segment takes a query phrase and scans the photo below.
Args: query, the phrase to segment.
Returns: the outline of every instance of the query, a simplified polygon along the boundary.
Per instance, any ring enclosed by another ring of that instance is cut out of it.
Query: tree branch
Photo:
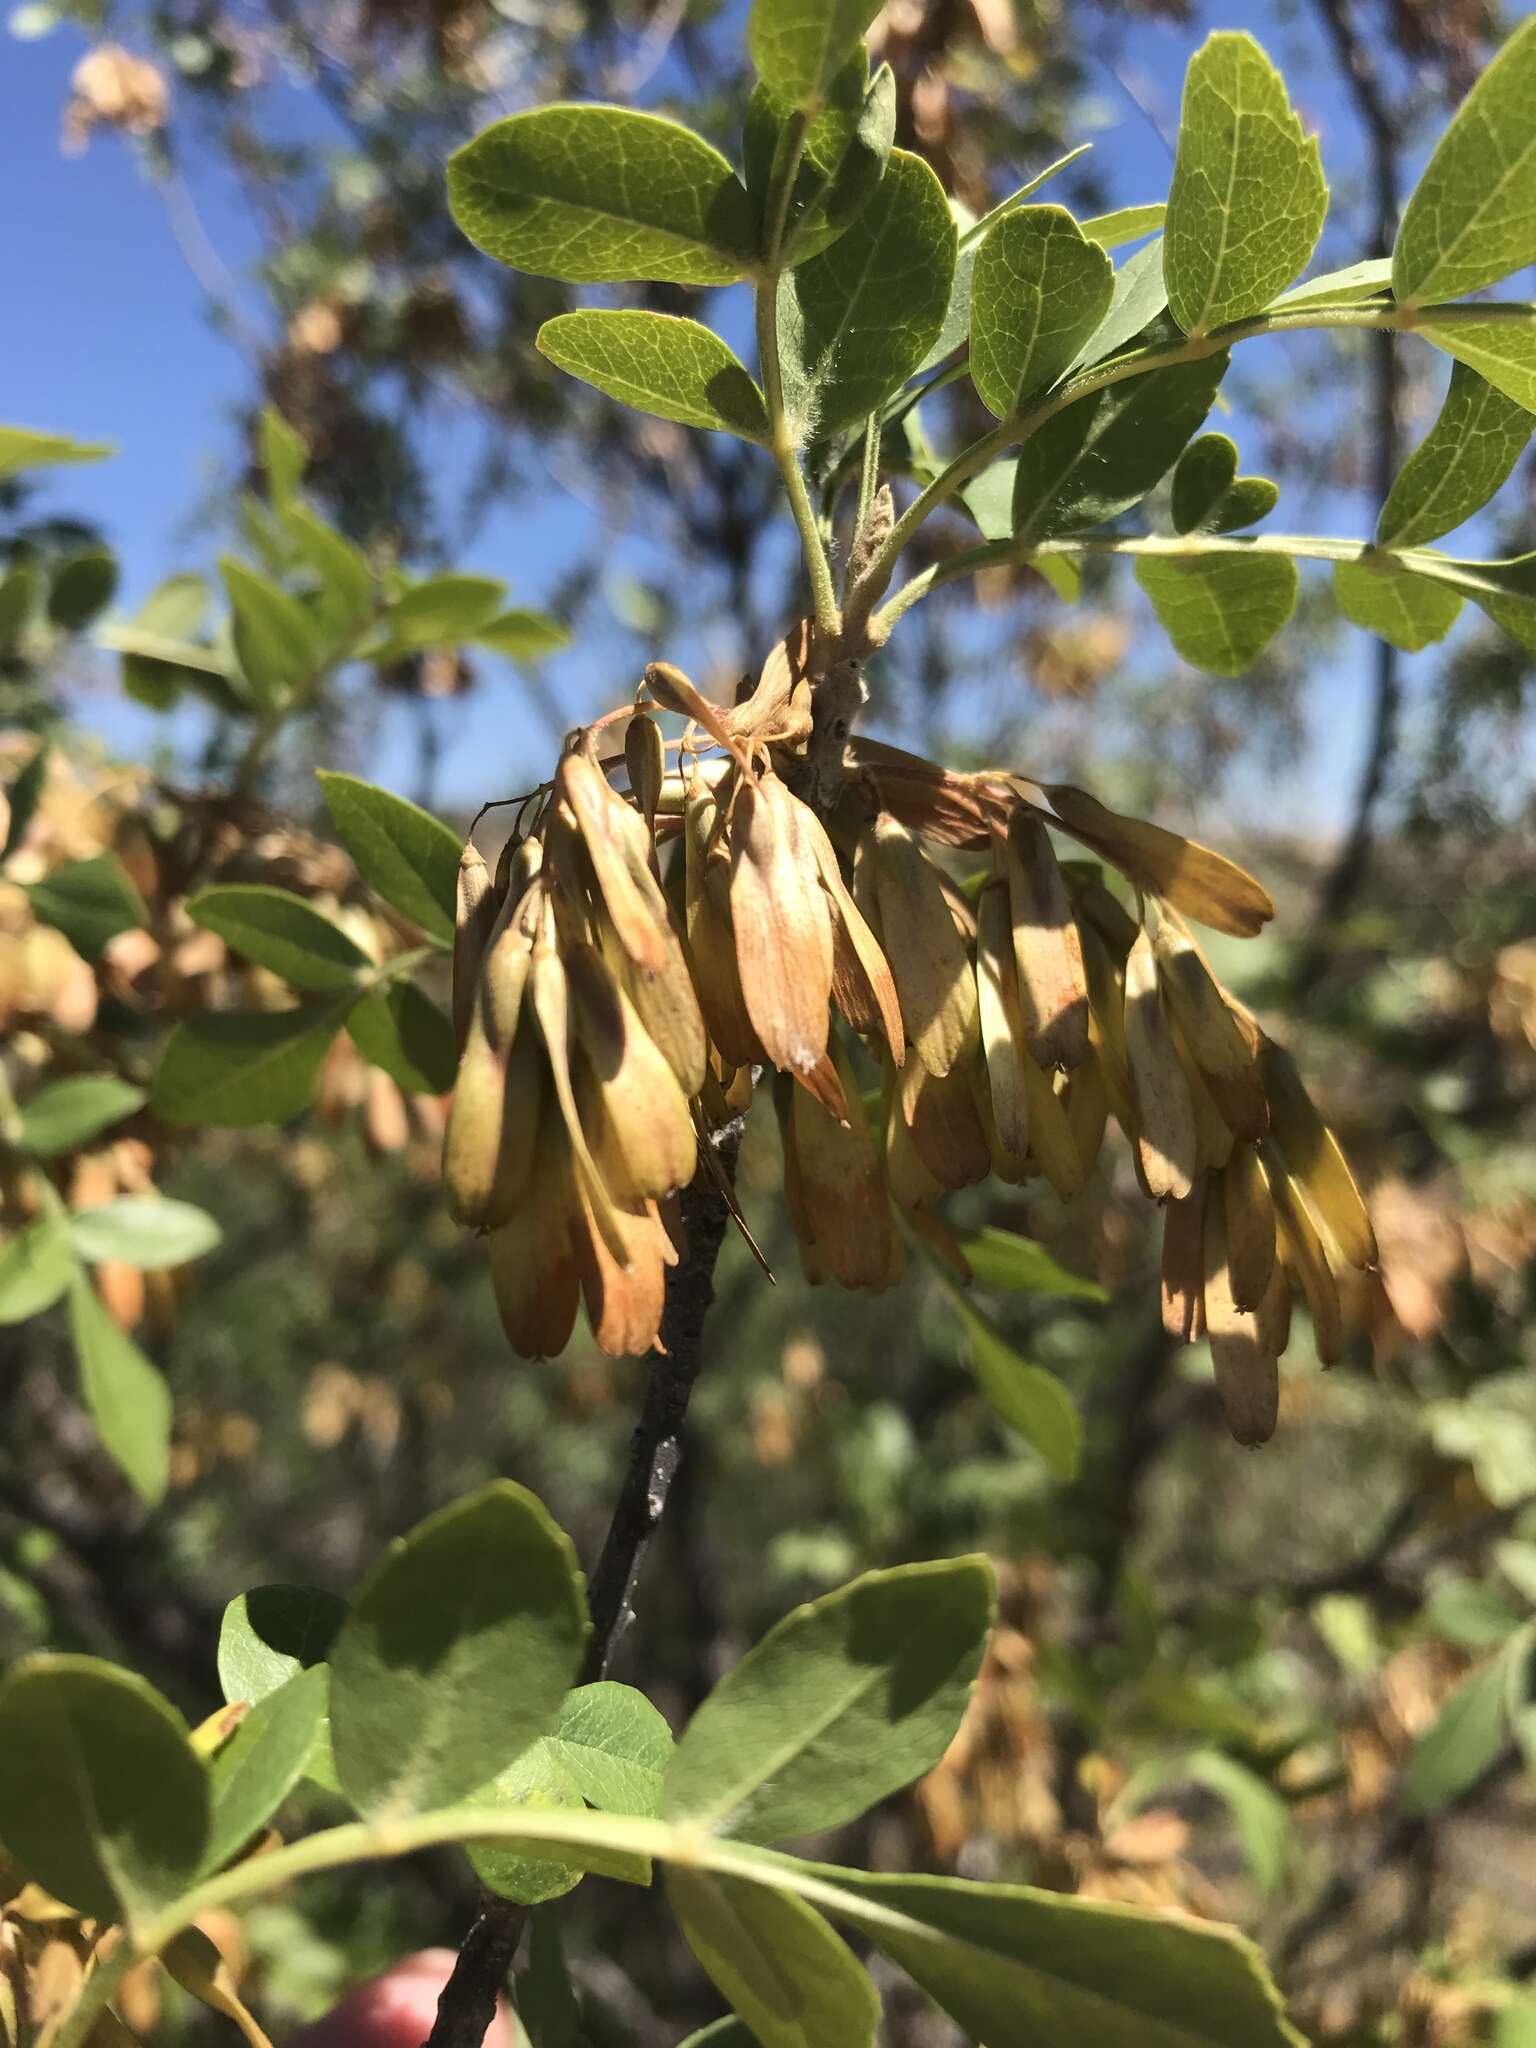
[[[634,1591],[647,1551],[660,1523],[680,1460],[680,1432],[703,1357],[703,1326],[714,1297],[714,1271],[731,1215],[724,1190],[733,1183],[744,1121],[739,1115],[711,1137],[719,1178],[703,1167],[680,1199],[688,1249],[668,1274],[659,1346],[648,1355],[646,1389],[626,1471],[601,1554],[588,1584],[593,1630],[581,1679],[584,1683],[603,1678],[634,1613]],[[479,2048],[492,2022],[526,1924],[528,1908],[486,1892],[439,2002],[427,2048]]]

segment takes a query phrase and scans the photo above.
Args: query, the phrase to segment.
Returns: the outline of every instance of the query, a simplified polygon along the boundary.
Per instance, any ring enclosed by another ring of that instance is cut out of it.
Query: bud
[[[792,1088],[785,1132],[786,1156],[792,1151],[804,1233],[829,1275],[847,1288],[883,1289],[891,1264],[892,1219],[880,1161],[851,1070],[844,1059],[834,1054],[836,1072],[849,1106],[849,1121],[839,1122],[801,1086]]]
[[[510,1345],[519,1356],[534,1358],[558,1356],[570,1339],[580,1295],[578,1269],[571,1235],[574,1200],[569,1149],[560,1115],[552,1097],[547,1100],[539,1123],[532,1178],[538,1193],[514,1222],[492,1231],[488,1239],[489,1264],[498,1311]]]
[[[1163,1328],[1178,1343],[1194,1343],[1204,1334],[1204,1260],[1203,1237],[1206,1184],[1203,1176],[1187,1196],[1169,1198],[1163,1206],[1163,1238],[1161,1268],[1161,1304]]]
[[[1272,1134],[1291,1174],[1301,1186],[1318,1220],[1331,1235],[1345,1260],[1362,1270],[1376,1266],[1379,1257],[1375,1234],[1358,1188],[1336,1140],[1312,1104],[1290,1055],[1268,1038],[1263,1039],[1259,1062],[1270,1107]]]
[[[665,900],[650,866],[651,838],[642,820],[611,787],[595,762],[582,753],[567,753],[557,773],[556,787],[570,808],[593,869],[606,908],[625,951],[640,967],[657,972],[665,963],[668,916]]]
[[[666,770],[664,741],[659,725],[647,712],[637,711],[630,720],[625,734],[624,751],[630,786],[648,831],[653,833]]]
[[[1198,1158],[1198,1133],[1189,1082],[1164,1013],[1152,944],[1144,928],[1138,935],[1126,960],[1124,1029],[1140,1160],[1146,1183],[1154,1199],[1185,1196],[1191,1191]]]
[[[585,1082],[595,1105],[593,1118],[583,1117],[604,1182],[619,1201],[664,1195],[692,1181],[697,1162],[695,1133],[685,1097],[670,1066],[644,1028],[634,1007],[615,984],[596,949],[585,945],[572,949],[566,961],[579,1049],[578,1097]]]
[[[1223,1118],[1236,1136],[1255,1141],[1268,1131],[1269,1110],[1258,1068],[1259,1033],[1231,1007],[1192,938],[1166,916],[1159,918],[1154,944],[1166,1003],[1192,1061],[1202,1075]]]
[[[1275,913],[1272,899],[1256,880],[1224,856],[1162,828],[1115,813],[1082,790],[1069,785],[1041,785],[1059,820],[1072,836],[1106,857],[1143,891],[1161,897],[1198,922],[1240,937],[1254,937]]]
[[[1074,1067],[1088,1056],[1087,989],[1081,940],[1059,867],[1045,827],[1031,810],[1020,804],[1010,820],[1007,838],[998,848],[1008,885],[1019,1010],[1027,1053],[1042,1067]]]
[[[1255,1314],[1240,1310],[1234,1298],[1228,1262],[1227,1227],[1222,1179],[1213,1176],[1208,1184],[1204,1224],[1205,1279],[1204,1310],[1218,1393],[1228,1427],[1236,1441],[1247,1446],[1263,1443],[1273,1434],[1278,1416],[1278,1358],[1267,1346]]]
[[[581,1289],[593,1335],[600,1350],[610,1356],[642,1355],[656,1346],[664,1304],[666,1266],[676,1259],[653,1203],[616,1210],[623,1246],[623,1258],[617,1257],[578,1186],[579,1208],[571,1227]]]
[[[1276,1226],[1274,1205],[1257,1151],[1251,1144],[1237,1144],[1221,1174],[1229,1279],[1234,1303],[1242,1311],[1257,1311],[1269,1289],[1273,1277],[1276,1255]]]
[[[885,815],[876,822],[872,832],[871,877],[880,933],[896,987],[907,1037],[930,1075],[940,1079],[970,1059],[979,1044],[977,987],[965,944],[956,926],[936,869],[906,826]]]
[[[492,891],[490,874],[484,858],[470,840],[461,854],[457,885],[456,916],[452,960],[452,1013],[458,1049],[462,1052],[466,1040],[482,958],[497,916],[498,900]]]
[[[758,783],[738,783],[730,816],[731,861],[730,911],[741,990],[752,1026],[770,1061],[782,1070],[806,1074],[826,1052],[832,975],[831,915],[815,862],[797,815],[803,808],[776,775],[765,774]]]
[[[1289,1277],[1302,1294],[1312,1321],[1314,1347],[1321,1363],[1327,1366],[1337,1363],[1344,1349],[1340,1293],[1320,1236],[1277,1148],[1267,1142],[1261,1149],[1276,1215],[1279,1253]]]

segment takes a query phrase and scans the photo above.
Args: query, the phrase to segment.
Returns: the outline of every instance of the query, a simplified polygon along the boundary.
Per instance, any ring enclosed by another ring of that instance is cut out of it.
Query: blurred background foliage
[[[1529,656],[1474,622],[1415,663],[1371,645],[1365,754],[1334,829],[1271,796],[1301,755],[1333,747],[1326,677],[1362,643],[1316,606],[1243,681],[1213,682],[1148,644],[1126,584],[1093,579],[1070,610],[1027,570],[930,602],[876,670],[871,726],[951,759],[1031,764],[1181,827],[1193,792],[1225,816],[1219,843],[1273,885],[1281,912],[1262,940],[1214,948],[1221,974],[1298,1053],[1370,1190],[1383,1267],[1356,1292],[1348,1360],[1325,1376],[1293,1345],[1275,1442],[1251,1455],[1227,1439],[1201,1348],[1175,1355],[1156,1318],[1157,1229],[1121,1148],[1068,1210],[1030,1188],[966,1196],[957,1218],[1033,1235],[1103,1300],[977,1285],[1009,1344],[1062,1377],[1087,1423],[1082,1474],[1061,1485],[981,1399],[949,1297],[926,1266],[876,1300],[805,1288],[766,1194],[779,1172],[772,1114],[753,1115],[741,1183],[778,1284],[729,1247],[680,1481],[616,1675],[646,1687],[675,1721],[787,1606],[868,1566],[983,1546],[999,1562],[1004,1615],[972,1715],[941,1768],[835,1845],[843,1859],[1013,1877],[1240,1920],[1263,1940],[1309,2034],[1326,2043],[1520,2047],[1535,2039],[1536,1599],[1536,925]],[[644,657],[685,658],[704,687],[726,688],[796,613],[790,534],[759,451],[617,411],[558,377],[530,344],[566,288],[493,271],[457,236],[441,199],[443,157],[494,113],[566,94],[672,107],[722,139],[740,122],[739,9],[702,0],[29,0],[10,28],[79,46],[63,146],[127,150],[163,200],[249,383],[205,517],[221,543],[263,555],[262,407],[275,407],[310,452],[310,494],[383,569],[459,567],[492,513],[565,485],[586,508],[585,538],[546,597],[576,650],[548,669],[447,645],[351,666],[270,746],[216,693],[127,764],[91,728],[103,678],[135,680],[99,643],[114,600],[113,538],[70,516],[70,472],[0,479],[0,781],[22,819],[0,885],[0,1021],[13,1091],[104,1065],[136,1086],[167,1020],[263,990],[181,906],[192,881],[261,875],[328,903],[372,958],[391,951],[311,795],[315,764],[373,774],[383,702],[412,705],[418,752],[399,779],[447,815],[437,767],[447,723],[476,692],[506,736],[481,797],[505,795],[563,727],[624,694]],[[196,1719],[217,1703],[213,1648],[223,1602],[266,1579],[347,1587],[391,1535],[496,1471],[539,1491],[590,1559],[600,1542],[638,1396],[639,1366],[602,1359],[582,1331],[556,1365],[509,1359],[476,1249],[447,1223],[436,1186],[441,1101],[406,1088],[341,1037],[323,1062],[311,1111],[278,1129],[178,1137],[141,1112],[71,1153],[60,1191],[75,1212],[150,1186],[215,1216],[223,1242],[189,1269],[98,1265],[100,1297],[165,1371],[177,1418],[166,1502],[147,1515],[96,1447],[58,1313],[0,1325],[0,1657],[47,1645],[100,1651],[145,1669]],[[1182,0],[889,0],[874,35],[900,80],[899,136],[978,210],[1103,120],[1106,75],[1124,87],[1113,119],[1147,126],[1144,190],[1079,160],[1058,190],[1080,212],[1161,196],[1168,169],[1121,44],[1150,15],[1193,49],[1207,21]],[[1409,166],[1507,26],[1483,0],[1299,0],[1265,17],[1295,87],[1342,110],[1325,147],[1340,195],[1321,262],[1384,250]],[[1351,524],[1434,406],[1431,365],[1317,337],[1239,367],[1234,430],[1302,512]],[[280,2035],[397,1953],[459,1936],[472,1903],[467,1869],[438,1856],[266,1905],[244,1925],[247,1994]],[[602,2041],[666,2044],[710,2013],[645,1902],[593,1879],[568,1904],[568,1947]],[[64,937],[34,885],[105,853],[137,900],[95,950]],[[261,238],[255,274],[232,280],[202,235],[193,170],[214,160],[237,179]],[[1486,552],[1536,544],[1527,462]],[[620,581],[606,565],[616,538],[649,529],[655,573]],[[892,2048],[948,2038],[891,1986]],[[476,451],[469,465],[436,461],[445,419]],[[168,2008],[173,2037],[218,2024]]]

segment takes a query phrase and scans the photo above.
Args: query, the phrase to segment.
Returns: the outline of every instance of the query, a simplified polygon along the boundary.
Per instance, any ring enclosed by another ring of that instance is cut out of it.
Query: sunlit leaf
[[[1054,382],[1102,320],[1114,290],[1114,271],[1104,251],[1086,240],[1072,215],[1057,206],[1030,206],[1008,214],[980,246],[972,286],[970,368],[978,392],[997,418],[1011,417],[1029,396]]]
[[[20,1142],[25,1150],[43,1159],[68,1153],[140,1109],[147,1098],[145,1091],[111,1074],[74,1075],[44,1084],[21,1108]]]
[[[1136,558],[1136,576],[1179,654],[1193,665],[1223,676],[1235,676],[1247,669],[1290,617],[1296,602],[1299,578],[1294,560],[1276,554],[1192,553],[1188,556],[1149,555]]]
[[[299,989],[330,993],[351,987],[371,964],[365,954],[341,928],[309,902],[284,889],[258,883],[210,886],[188,899],[186,909],[193,922],[221,936],[235,953],[277,974]]]
[[[1444,638],[1460,613],[1463,599],[1457,591],[1401,569],[1389,555],[1334,564],[1334,590],[1341,611],[1352,623],[1376,634],[1404,651],[1415,652]]]
[[[1504,484],[1536,429],[1536,418],[1461,362],[1455,363],[1440,415],[1425,439],[1403,464],[1379,516],[1375,539],[1380,547],[1418,546],[1452,531],[1484,506]]]
[[[446,944],[452,941],[461,842],[445,825],[409,801],[351,775],[322,771],[319,776],[323,795],[334,826],[363,877],[385,900],[430,936]]]
[[[586,309],[556,316],[540,329],[536,345],[555,365],[632,408],[689,426],[730,433],[750,441],[765,441],[770,430],[761,391],[734,353],[711,330],[692,320],[639,309]]]

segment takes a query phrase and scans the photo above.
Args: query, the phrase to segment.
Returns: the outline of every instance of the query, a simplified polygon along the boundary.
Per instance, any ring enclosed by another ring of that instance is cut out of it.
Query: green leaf
[[[408,1094],[442,1095],[452,1089],[459,1060],[452,1025],[441,1009],[412,982],[398,980],[366,997],[348,1014],[347,1029],[361,1055],[390,1076]]]
[[[876,194],[833,247],[784,276],[779,287],[778,318],[787,407],[801,439],[826,437],[866,417],[915,372],[936,339],[945,316],[955,261],[956,229],[938,179],[920,158],[895,150]]]
[[[136,624],[107,624],[98,631],[99,645],[122,656],[122,687],[128,696],[159,711],[171,707],[187,687],[209,696],[223,708],[245,708],[244,682],[241,678],[238,688],[223,657],[206,646],[155,632]],[[175,581],[198,582],[194,577]]]
[[[503,610],[507,587],[499,579],[464,573],[445,573],[426,578],[406,590],[390,607],[379,623],[386,642],[380,658],[396,658],[399,654],[471,640]]]
[[[531,610],[514,608],[502,613],[472,636],[474,644],[484,647],[515,661],[535,661],[571,645],[571,633],[561,622],[547,615]]]
[[[1174,469],[1171,490],[1171,518],[1176,532],[1183,534],[1199,529],[1235,481],[1239,457],[1236,443],[1226,434],[1211,433],[1199,437],[1187,446]]]
[[[105,608],[115,593],[119,581],[116,559],[103,546],[83,549],[60,562],[51,569],[47,602],[48,617],[56,625],[68,632],[80,631]]]
[[[1085,237],[1109,251],[1163,229],[1166,215],[1166,203],[1157,202],[1123,208],[1085,220],[1080,224]]]
[[[542,1904],[570,1893],[586,1873],[581,1865],[530,1855],[500,1842],[469,1843],[469,1861],[483,1884],[499,1896],[526,1906]],[[477,1789],[472,1802],[479,1808],[577,1809],[583,1805],[582,1796],[546,1740],[540,1736],[511,1761],[490,1783]],[[640,1882],[648,1882],[648,1869],[636,1866]]]
[[[1112,385],[1073,404],[1047,422],[1026,441],[1016,464],[1014,494],[1015,529],[1023,539],[1036,539],[1099,524],[1134,506],[1157,484],[1206,417],[1226,367],[1225,353],[1202,361],[1173,366]]]
[[[1322,274],[1293,286],[1282,294],[1265,310],[1271,312],[1291,311],[1320,304],[1356,304],[1383,293],[1390,285],[1392,267],[1390,258],[1372,258]]]
[[[329,1674],[322,1665],[297,1673],[255,1705],[214,1758],[210,1768],[212,1823],[203,1865],[205,1871],[217,1870],[244,1847],[270,1820],[306,1772],[325,1724]]]
[[[139,1919],[179,1898],[197,1874],[209,1826],[209,1784],[178,1713],[153,1687],[133,1674],[83,1655],[40,1655],[22,1661],[0,1686],[0,1834],[32,1878],[65,1903],[106,1923]]]
[[[19,427],[0,426],[0,481],[32,468],[98,461],[117,452],[111,444],[90,444],[78,442],[66,436],[53,435]]]
[[[337,831],[362,876],[393,908],[401,912],[432,938],[449,945],[453,937],[460,844],[448,827],[412,803],[351,775],[321,771],[319,778],[327,808]]]
[[[548,1727],[573,1679],[589,1628],[572,1546],[534,1496],[510,1482],[497,1481],[429,1518],[389,1551],[360,1590],[332,1651],[332,1731],[338,1774],[348,1795],[361,1812],[422,1810],[464,1799],[484,1785]]]
[[[981,247],[993,228],[1012,211],[1021,206],[1052,177],[1092,147],[1084,143],[1062,155],[981,218],[973,221],[966,212],[956,216],[959,233],[955,266],[947,309],[938,335],[918,369],[919,373],[933,368],[969,338],[971,319],[971,296],[974,271]],[[952,213],[958,203],[952,201]]]
[[[72,1213],[68,1229],[77,1255],[90,1263],[117,1260],[147,1271],[178,1267],[209,1252],[223,1240],[215,1218],[194,1205],[156,1195],[130,1195]]]
[[[608,1680],[575,1688],[565,1699],[545,1744],[587,1803],[609,1812],[647,1818],[660,1816],[662,1780],[674,1750],[670,1728],[662,1715],[642,1693]]]
[[[1369,556],[1359,561],[1334,563],[1334,590],[1341,612],[1354,624],[1376,634],[1404,651],[1415,652],[1444,638],[1455,622],[1464,601],[1457,591],[1401,569],[1390,556]]]
[[[147,909],[115,854],[105,852],[88,858],[65,863],[26,888],[34,915],[42,922],[60,929],[84,959],[95,961],[113,936],[147,923]]]
[[[162,1500],[168,1479],[172,1402],[163,1377],[110,1315],[89,1280],[77,1271],[69,1287],[71,1333],[86,1403],[105,1447],[146,1505],[152,1507]]]
[[[1155,240],[1133,254],[1114,274],[1113,292],[1108,309],[1068,366],[1069,372],[1107,360],[1136,338],[1165,310],[1167,301],[1163,270],[1161,239]]]
[[[1081,1458],[1082,1426],[1076,1407],[1059,1380],[1044,1369],[1023,1360],[992,1323],[951,1287],[948,1292],[963,1329],[978,1385],[989,1405],[1036,1450],[1054,1477],[1066,1484],[1076,1477]]]
[[[329,652],[354,639],[373,613],[376,588],[374,576],[360,550],[299,500],[291,500],[280,507],[281,527],[299,558],[316,578],[318,586],[305,605]]]
[[[73,1076],[46,1084],[21,1107],[20,1146],[38,1158],[51,1158],[73,1151],[99,1133],[137,1112],[148,1099],[143,1090],[111,1074]]]
[[[1041,1244],[1032,1239],[998,1227],[988,1226],[953,1234],[971,1269],[977,1285],[1002,1292],[1038,1294],[1104,1303],[1110,1296],[1095,1282],[1064,1269]]]
[[[7,794],[9,815],[8,827],[0,843],[0,863],[9,858],[22,844],[44,790],[50,749],[46,742],[40,742],[16,776]]]
[[[347,1613],[346,1602],[319,1588],[274,1584],[251,1589],[230,1601],[223,1614],[217,1656],[220,1683],[226,1701],[258,1703],[284,1686],[297,1674],[324,1664]]]
[[[673,1868],[668,1875],[667,1894],[689,1945],[702,1967],[763,2048],[859,2048],[873,2044],[881,2007],[871,1979],[818,1912],[801,1900],[764,1886],[717,1874]]]
[[[870,198],[885,174],[896,129],[896,86],[890,65],[882,65],[871,81],[866,52],[861,44],[830,84],[821,108],[806,126],[803,152],[786,212],[786,233],[779,260],[791,264],[809,259],[836,240]],[[748,188],[760,215],[767,199],[781,138],[797,110],[760,83],[750,98],[742,143]]]
[[[192,897],[185,906],[193,922],[221,936],[235,953],[277,974],[296,987],[309,991],[332,992],[351,988],[372,965],[365,953],[328,917],[294,893],[269,885],[241,884],[208,887]]]
[[[303,440],[274,406],[263,407],[259,423],[261,460],[274,506],[283,507],[291,500],[301,481],[308,463],[308,450]]]
[[[1439,418],[1419,447],[1407,459],[1394,482],[1378,521],[1375,540],[1380,547],[1415,546],[1449,533],[1480,510],[1504,484],[1536,429],[1536,418],[1465,365],[1457,361]]]
[[[769,438],[769,425],[762,394],[740,360],[712,331],[695,321],[648,310],[580,310],[556,316],[540,329],[536,345],[556,366],[637,410],[689,426],[726,432],[760,444]]]
[[[1136,576],[1179,654],[1191,664],[1221,676],[1235,676],[1247,669],[1289,618],[1295,606],[1299,581],[1294,561],[1274,554],[1192,553],[1188,556],[1141,556],[1136,560]]]
[[[756,2048],[757,2038],[735,2015],[729,2015],[690,2035],[679,2048]]]
[[[1483,376],[1489,383],[1528,412],[1536,413],[1536,308],[1519,307],[1515,318],[1490,308],[1489,313],[1439,317],[1431,310],[1418,317],[1413,331]]]
[[[74,1254],[63,1220],[47,1213],[18,1231],[0,1239],[0,1327],[23,1322],[51,1307],[64,1293],[77,1273]]]
[[[1403,569],[1473,597],[1490,618],[1525,646],[1536,652],[1536,553],[1501,561],[1476,561],[1447,556],[1432,549],[1406,549],[1397,557]]]
[[[1220,433],[1201,436],[1186,448],[1175,469],[1172,485],[1171,517],[1177,532],[1221,533],[1252,524],[1270,512],[1278,498],[1278,488],[1270,479],[1236,476],[1238,450],[1230,437]]]
[[[901,1967],[975,2040],[991,2042],[1091,2043],[1094,2048],[1305,2048],[1301,2038],[1284,2020],[1280,1999],[1255,1946],[1228,1928],[1122,1905],[1085,1901],[1030,1888],[933,1877],[881,1876],[828,1868],[820,1873],[851,1897],[833,1908]]]
[[[663,1788],[663,1811],[669,1819],[694,1821],[743,1840],[774,1841],[836,1826],[922,1774],[942,1755],[966,1707],[993,1617],[992,1574],[984,1558],[969,1557],[872,1572],[786,1617],[728,1673],[695,1714],[675,1751]]]
[[[43,580],[40,570],[19,563],[0,578],[0,657],[16,651],[38,608],[43,590]]]
[[[509,117],[494,124],[450,159],[447,177],[451,210],[462,231],[484,252],[512,268],[571,282],[654,280],[699,285],[732,283],[755,261],[755,222],[748,196],[723,156],[690,130],[652,114],[601,105],[561,104]]]
[[[1502,1652],[1471,1672],[1444,1700],[1432,1724],[1416,1744],[1399,1784],[1399,1804],[1406,1814],[1422,1816],[1434,1813],[1471,1788],[1498,1758],[1510,1736],[1508,1680],[1512,1656],[1524,1656],[1528,1634],[1523,1629]]]
[[[531,1916],[527,1964],[517,1975],[515,2005],[518,2016],[533,2048],[590,2048],[580,2009],[568,1972],[563,1951],[559,1916],[551,1911],[534,1911]]]
[[[770,91],[800,108],[813,111],[856,48],[880,7],[880,0],[753,0],[747,33],[749,52],[756,72]]]
[[[977,257],[972,288],[970,368],[975,387],[996,418],[1013,417],[1027,397],[1053,383],[1104,318],[1114,290],[1114,271],[1104,251],[1084,238],[1075,220],[1063,207],[1037,205],[1009,213],[987,237]]]
[[[1536,88],[1536,18],[1525,21],[1480,76],[1437,145],[1404,210],[1393,251],[1392,286],[1399,304],[1427,304],[1469,296],[1536,261]]]
[[[314,631],[301,605],[274,582],[233,557],[220,556],[219,564],[231,610],[231,629],[236,659],[256,699],[268,711],[280,711],[304,693],[314,677],[319,658]]]
[[[1264,1893],[1272,1893],[1281,1887],[1294,1850],[1294,1831],[1287,1802],[1263,1778],[1225,1754],[1215,1750],[1199,1752],[1187,1761],[1188,1775],[1218,1796],[1228,1808],[1254,1881]]]
[[[1203,335],[1265,308],[1302,271],[1318,240],[1327,209],[1327,193],[1316,138],[1306,137],[1279,73],[1253,38],[1245,33],[1216,33],[1196,53],[1187,70],[1174,175],[1168,201],[1164,247],[1170,309],[1185,334]]]
[[[170,1034],[152,1085],[151,1107],[172,1124],[245,1126],[284,1122],[307,1107],[327,1050],[350,1010],[351,998],[312,1001],[284,1011],[228,1011],[194,1014],[181,1019]]]

